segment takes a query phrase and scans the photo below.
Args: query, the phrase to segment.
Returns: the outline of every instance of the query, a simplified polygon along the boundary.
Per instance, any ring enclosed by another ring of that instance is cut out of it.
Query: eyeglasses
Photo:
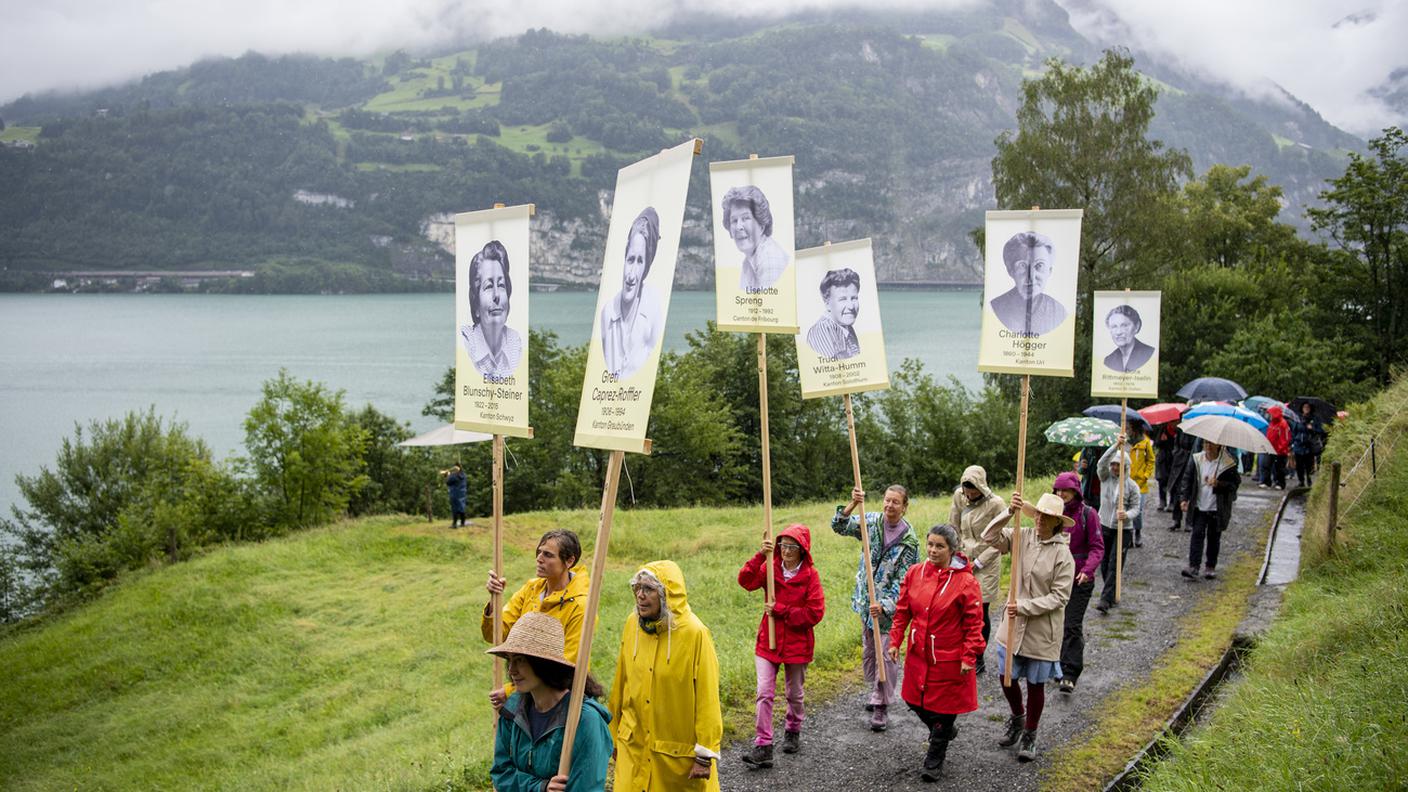
[[[787,542],[777,544],[779,549],[785,551],[799,551],[801,548],[799,544]]]

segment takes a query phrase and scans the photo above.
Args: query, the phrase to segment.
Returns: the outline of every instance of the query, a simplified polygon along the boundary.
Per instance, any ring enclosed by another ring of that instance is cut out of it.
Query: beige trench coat
[[[1062,531],[1043,541],[1038,539],[1035,527],[1025,527],[1021,532],[1022,546],[1020,556],[1021,575],[1017,603],[1018,616],[1014,624],[1013,641],[1015,652],[1006,644],[1008,618],[1004,606],[1002,620],[996,631],[997,641],[1013,654],[1037,660],[1059,661],[1063,632],[1065,606],[1070,597],[1076,566],[1069,550],[1069,537]],[[1011,552],[1012,529],[1005,527],[1011,515],[1005,512],[989,523],[982,538],[1003,553]],[[999,605],[1005,604],[1005,598],[1000,598]]]
[[[985,470],[980,466],[974,465],[965,469],[961,482],[971,482],[984,496],[975,504],[970,503],[960,484],[953,494],[948,523],[956,529],[962,551],[974,564],[974,574],[980,585],[982,602],[990,603],[998,598],[1000,582],[1000,554],[997,549],[982,540],[982,533],[992,520],[1005,513],[1007,505],[1001,498],[993,494],[987,484]]]

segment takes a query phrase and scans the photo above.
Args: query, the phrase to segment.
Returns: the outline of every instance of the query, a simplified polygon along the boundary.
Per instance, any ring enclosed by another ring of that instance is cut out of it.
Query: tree
[[[283,369],[277,377],[263,383],[261,400],[251,409],[244,423],[247,461],[268,510],[271,524],[281,528],[305,527],[328,522],[347,508],[350,498],[366,484],[364,455],[365,431],[345,413],[342,390],[332,394],[322,384],[309,381],[299,384]]]
[[[997,206],[1004,209],[1049,208],[1079,208],[1084,210],[1077,282],[1075,377],[1046,384],[1035,403],[1038,416],[1055,417],[1080,408],[1089,398],[1089,369],[1081,363],[1090,353],[1090,294],[1095,288],[1142,287],[1150,275],[1147,240],[1160,223],[1180,179],[1192,176],[1191,159],[1182,150],[1166,150],[1162,143],[1147,137],[1157,95],[1156,89],[1134,70],[1134,59],[1121,50],[1108,50],[1096,65],[1085,69],[1051,58],[1043,76],[1023,82],[1023,101],[1017,113],[1018,130],[998,136],[992,167]],[[1013,377],[997,378],[1010,394]]]
[[[1355,281],[1352,310],[1374,329],[1376,376],[1381,383],[1389,383],[1393,365],[1405,359],[1405,337],[1408,333],[1408,149],[1408,136],[1399,127],[1390,127],[1379,137],[1370,141],[1371,158],[1351,151],[1349,164],[1343,176],[1331,181],[1331,188],[1320,193],[1324,207],[1307,211],[1314,228],[1329,235],[1343,252],[1346,273]]]
[[[1295,232],[1291,226],[1277,222],[1282,200],[1282,187],[1268,182],[1266,176],[1259,174],[1249,179],[1252,166],[1246,165],[1235,167],[1215,163],[1201,179],[1196,179],[1185,184],[1178,203],[1186,222],[1177,235],[1192,245],[1191,255],[1197,260],[1228,267],[1263,258],[1295,241]]]

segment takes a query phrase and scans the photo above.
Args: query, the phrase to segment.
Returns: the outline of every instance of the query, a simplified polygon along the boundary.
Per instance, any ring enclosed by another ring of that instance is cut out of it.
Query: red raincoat
[[[1270,420],[1266,435],[1277,455],[1285,456],[1291,453],[1291,432],[1289,424],[1283,417],[1282,409],[1278,406],[1273,405],[1267,410]]]
[[[754,654],[775,663],[794,664],[811,663],[814,651],[814,626],[824,617],[825,605],[820,576],[813,564],[810,554],[810,531],[805,525],[793,524],[782,531],[776,538],[790,537],[802,546],[802,559],[800,569],[789,581],[784,579],[781,554],[775,551],[773,556],[776,602],[775,606],[777,650],[768,649],[767,616],[761,619]],[[738,582],[745,590],[754,591],[766,586],[765,557],[760,551],[744,564],[738,575]]]
[[[960,673],[961,661],[973,667],[986,646],[982,636],[983,612],[980,586],[966,557],[959,552],[948,569],[940,569],[927,559],[910,567],[903,582],[890,635],[891,646],[899,646],[908,635],[901,695],[904,701],[935,713],[958,714],[974,711],[978,706],[976,673]]]

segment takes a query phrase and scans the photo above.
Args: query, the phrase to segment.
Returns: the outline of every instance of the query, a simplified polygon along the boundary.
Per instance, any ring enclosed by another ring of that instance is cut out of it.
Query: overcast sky
[[[771,0],[765,3],[720,3],[715,0],[496,0],[63,0],[0,0],[0,104],[28,92],[104,85],[179,66],[208,55],[239,55],[246,51],[363,55],[393,48],[423,49],[471,39],[516,34],[530,27],[547,27],[564,32],[631,33],[657,27],[679,10],[774,16],[805,8],[855,5],[854,0]],[[1144,0],[1058,0],[1078,9],[1072,19],[1083,32],[1109,31],[1108,18],[1084,11],[1092,4],[1112,8],[1125,24],[1115,40],[1179,58],[1186,66],[1253,92],[1264,92],[1271,80],[1313,106],[1330,121],[1360,135],[1371,135],[1387,125],[1406,121],[1366,93],[1399,67],[1408,66],[1408,0],[1186,0],[1157,3]],[[966,0],[887,0],[886,5],[912,7],[961,4]]]

